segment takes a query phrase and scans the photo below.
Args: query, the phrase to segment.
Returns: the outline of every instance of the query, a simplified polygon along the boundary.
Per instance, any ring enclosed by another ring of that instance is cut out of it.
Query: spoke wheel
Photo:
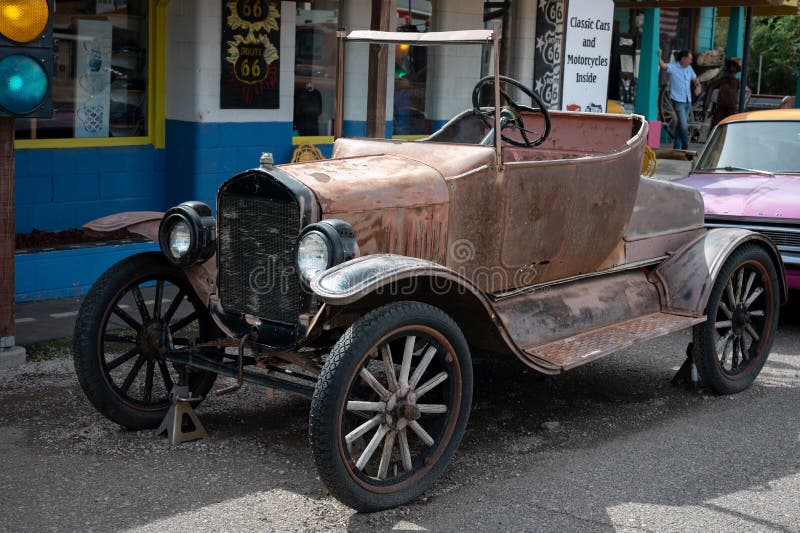
[[[695,356],[698,368],[704,378],[715,392],[726,394],[741,391],[752,383],[767,360],[777,325],[779,302],[779,288],[776,270],[769,255],[761,248],[755,245],[746,245],[733,253],[723,267],[712,290],[706,312],[709,321],[696,327],[694,331]]]
[[[168,265],[160,253],[146,253],[129,257],[112,266],[93,286],[83,303],[76,322],[74,353],[76,373],[87,396],[97,409],[113,421],[132,429],[157,427],[169,407],[169,393],[174,384],[185,378],[193,395],[202,396],[208,392],[215,378],[213,373],[189,371],[165,361],[159,349],[169,335],[177,350],[194,342],[212,340],[215,330],[211,318],[181,270]]]
[[[402,302],[382,307],[359,320],[344,334],[327,359],[312,401],[309,433],[313,452],[322,480],[333,494],[347,504],[361,511],[373,511],[403,504],[419,495],[435,481],[455,451],[465,428],[470,408],[472,381],[471,366],[467,345],[457,325],[439,309],[417,302]]]

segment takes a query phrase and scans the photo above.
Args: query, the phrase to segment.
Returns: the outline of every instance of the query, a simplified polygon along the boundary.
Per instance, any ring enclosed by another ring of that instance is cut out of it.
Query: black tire
[[[748,243],[735,250],[723,265],[712,289],[705,312],[708,320],[693,329],[694,358],[699,374],[707,385],[717,394],[730,394],[740,392],[751,385],[767,361],[777,327],[780,302],[780,289],[777,271],[770,255],[759,245]],[[728,349],[730,345],[730,364],[728,364]]]
[[[331,493],[347,505],[361,512],[372,512],[401,505],[417,497],[432,485],[451,459],[461,440],[469,417],[472,395],[472,368],[468,345],[456,323],[444,311],[427,304],[409,301],[389,304],[374,310],[357,321],[342,335],[325,362],[312,399],[309,427],[310,444],[320,478]],[[366,441],[367,429],[353,442],[348,441],[357,431],[378,418],[382,420],[370,426],[377,429],[369,442],[378,442],[362,467],[358,467],[370,446],[366,445],[360,453],[353,453],[353,449]],[[380,381],[382,377],[391,397],[384,403],[373,387],[366,386],[362,369],[369,370]],[[360,403],[383,403],[384,411],[364,408],[366,412],[355,411],[352,400],[371,400]],[[431,398],[438,398],[439,404],[416,403],[416,393]],[[373,454],[382,442],[383,446],[379,462]],[[421,417],[431,432],[427,433],[416,420]],[[410,353],[405,373],[403,362]],[[398,367],[396,356],[403,353]]]
[[[97,410],[111,420],[129,429],[137,430],[157,427],[169,408],[169,387],[178,382],[180,369],[165,362],[157,350],[158,319],[163,327],[165,320],[178,333],[203,341],[214,339],[216,329],[207,310],[195,293],[182,270],[168,264],[160,252],[148,252],[127,257],[112,266],[94,284],[83,301],[75,324],[73,354],[78,379],[87,397]],[[192,396],[204,397],[211,388],[216,377],[215,373],[190,371],[186,376]],[[151,311],[148,303],[143,300],[140,285],[155,282],[156,292]],[[130,391],[134,384],[141,386],[142,398],[136,398]],[[176,292],[168,305],[162,305],[165,292]],[[176,334],[176,345],[183,342]],[[131,305],[121,304],[124,298]]]

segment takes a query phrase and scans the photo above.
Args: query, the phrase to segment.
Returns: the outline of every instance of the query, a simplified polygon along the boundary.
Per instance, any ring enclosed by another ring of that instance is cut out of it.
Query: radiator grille
[[[748,220],[738,224],[728,220],[706,219],[706,225],[710,227],[737,227],[757,232],[763,234],[775,243],[780,248],[800,248],[800,226],[785,226],[755,223]]]
[[[790,232],[764,228],[754,229],[763,234],[772,240],[777,246],[783,246],[800,247],[800,233],[794,233]]]
[[[300,311],[301,299],[299,282],[295,269],[295,259],[300,221],[299,208],[294,198],[287,193],[277,191],[273,197],[227,192],[222,193],[218,199],[219,231],[219,274],[218,285],[222,304],[227,312],[247,313],[260,318],[287,323],[296,323]]]

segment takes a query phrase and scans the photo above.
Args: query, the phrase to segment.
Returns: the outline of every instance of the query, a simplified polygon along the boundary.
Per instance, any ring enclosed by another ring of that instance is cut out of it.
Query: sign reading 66
[[[268,5],[266,0],[237,0],[236,6],[236,10],[240,18],[248,22],[253,23],[262,21],[268,13]]]
[[[251,37],[245,38],[236,34],[233,39],[227,43],[228,47],[227,60],[234,65],[233,74],[239,82],[249,85],[260,84],[268,77],[270,70],[269,65],[278,59],[278,51],[265,34],[255,38]]]
[[[254,84],[262,82],[266,78],[268,70],[264,57],[265,46],[261,43],[253,44],[242,43],[238,45],[238,57],[234,64],[234,70],[236,78],[241,82],[249,84]]]

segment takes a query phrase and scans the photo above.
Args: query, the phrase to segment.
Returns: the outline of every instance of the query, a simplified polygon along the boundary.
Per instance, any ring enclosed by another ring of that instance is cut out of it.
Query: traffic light
[[[53,26],[54,0],[0,0],[0,117],[17,117],[50,118],[53,114],[51,81],[53,74]]]

